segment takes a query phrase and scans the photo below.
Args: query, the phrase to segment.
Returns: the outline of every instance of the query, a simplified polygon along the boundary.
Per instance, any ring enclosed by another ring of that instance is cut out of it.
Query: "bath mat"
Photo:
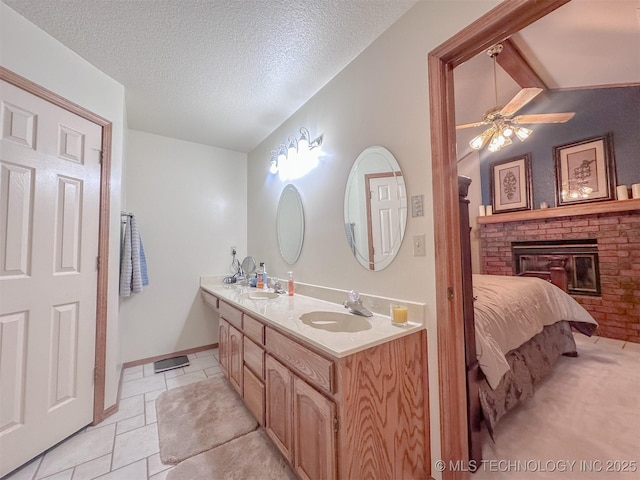
[[[164,392],[156,400],[160,456],[162,462],[166,464],[174,464],[234,439],[256,429],[259,425],[230,384],[221,374],[209,379]]]
[[[292,480],[297,479],[284,459],[261,428],[260,429],[244,435],[218,447],[190,458],[180,463],[168,473],[167,480]]]

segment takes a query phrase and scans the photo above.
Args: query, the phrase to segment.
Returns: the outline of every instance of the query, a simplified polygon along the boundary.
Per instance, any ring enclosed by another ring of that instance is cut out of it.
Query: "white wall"
[[[136,214],[146,255],[150,283],[143,292],[121,300],[122,356],[124,362],[142,359],[218,342],[217,317],[201,300],[199,292],[200,275],[228,274],[231,261],[230,246],[236,246],[241,257],[246,251],[247,225],[247,158],[246,154],[169,138],[129,129],[126,172],[126,203],[124,210]]]
[[[249,154],[248,191],[248,253],[268,263],[270,273],[281,277],[288,270],[293,270],[297,281],[347,289],[427,303],[426,326],[428,333],[432,460],[438,460],[440,453],[440,439],[435,302],[435,256],[433,240],[433,227],[427,53],[496,5],[498,1],[422,1],[417,4],[270,136]],[[343,197],[350,168],[361,151],[372,145],[381,145],[393,153],[403,171],[409,196],[424,195],[424,217],[408,218],[406,235],[398,256],[388,268],[373,273],[360,266],[350,253],[343,227]],[[307,127],[313,136],[324,134],[323,153],[319,166],[306,177],[292,182],[301,193],[306,217],[304,246],[299,261],[292,267],[285,264],[278,252],[275,217],[279,196],[284,184],[268,173],[270,152],[302,126]],[[412,254],[411,235],[426,233],[428,256],[415,258]]]
[[[121,364],[118,341],[118,256],[119,216],[121,201],[121,175],[123,162],[124,100],[124,87],[94,67],[56,40],[19,15],[3,3],[0,3],[0,64],[12,71],[111,121],[113,129],[111,177],[111,193],[110,244],[108,300],[105,408],[116,403]]]

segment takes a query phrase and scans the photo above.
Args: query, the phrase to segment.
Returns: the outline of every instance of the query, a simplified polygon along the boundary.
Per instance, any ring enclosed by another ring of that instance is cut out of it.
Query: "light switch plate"
[[[417,195],[411,197],[411,205],[412,217],[418,217],[423,216],[423,195]]]
[[[413,256],[426,256],[425,243],[425,234],[413,234]]]

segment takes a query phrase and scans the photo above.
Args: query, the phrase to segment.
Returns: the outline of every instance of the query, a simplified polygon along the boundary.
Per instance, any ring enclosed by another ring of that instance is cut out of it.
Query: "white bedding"
[[[586,322],[596,325],[598,324],[585,309],[567,294],[547,281],[533,277],[482,275],[473,274],[474,306],[477,355],[480,367],[485,375],[491,388],[496,388],[505,372],[509,370],[506,354],[529,340],[542,331],[543,327],[562,320]]]

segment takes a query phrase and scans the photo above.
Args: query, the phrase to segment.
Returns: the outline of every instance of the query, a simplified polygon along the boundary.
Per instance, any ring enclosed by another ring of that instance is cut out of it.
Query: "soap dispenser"
[[[289,271],[288,274],[289,275],[288,282],[288,294],[289,296],[293,296],[294,294],[294,287],[293,272]]]
[[[256,287],[258,289],[264,289],[265,282],[264,281],[266,273],[265,274],[264,262],[260,262],[259,267],[257,274],[257,278]]]
[[[262,273],[263,281],[262,279],[263,287],[265,290],[268,286],[268,278],[265,264],[266,263],[262,262]]]

